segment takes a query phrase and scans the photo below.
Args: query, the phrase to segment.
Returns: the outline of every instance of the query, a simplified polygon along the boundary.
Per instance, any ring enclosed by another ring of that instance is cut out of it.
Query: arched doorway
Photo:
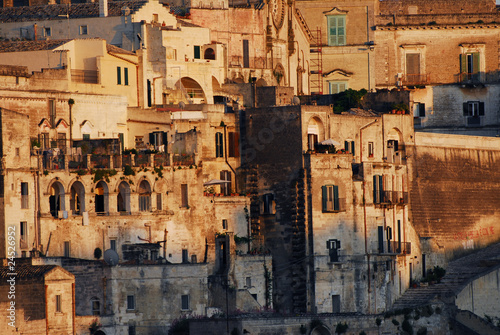
[[[82,212],[86,211],[85,210],[85,190],[83,184],[79,181],[75,181],[72,185],[70,189],[70,209],[72,214],[75,215],[82,215]]]
[[[63,185],[60,182],[56,181],[51,186],[49,191],[50,197],[49,195],[50,212],[52,216],[56,218],[59,217],[59,212],[65,210],[65,193]]]
[[[94,200],[95,204],[95,212],[99,215],[107,215],[109,212],[109,192],[108,185],[103,181],[99,181],[95,188],[95,196]]]
[[[331,333],[329,329],[326,326],[322,325],[318,325],[311,331],[311,335],[331,335]]]
[[[324,138],[324,132],[323,125],[322,121],[318,118],[316,117],[312,117],[314,118],[311,118],[308,124],[307,132],[308,140],[308,150],[315,150],[317,143],[323,140]]]
[[[117,203],[117,208],[118,212],[123,215],[127,215],[131,213],[130,204],[130,187],[128,183],[124,181],[123,181],[119,184],[118,188]]]
[[[150,185],[147,180],[142,180],[139,186],[139,191],[138,189],[139,197],[139,211],[143,212],[150,211],[151,209],[151,189]]]

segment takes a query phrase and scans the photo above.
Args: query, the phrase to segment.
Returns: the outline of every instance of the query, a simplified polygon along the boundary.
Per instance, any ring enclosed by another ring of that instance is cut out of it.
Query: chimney
[[[99,0],[99,17],[107,17],[108,15],[108,1],[106,0]]]
[[[33,26],[34,30],[34,40],[37,41],[37,26],[36,22]]]

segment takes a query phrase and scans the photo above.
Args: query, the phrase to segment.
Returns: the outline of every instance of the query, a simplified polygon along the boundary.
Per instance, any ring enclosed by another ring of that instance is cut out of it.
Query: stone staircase
[[[446,303],[454,305],[454,297],[472,280],[490,271],[492,267],[500,265],[500,242],[466,256],[450,262],[446,269],[446,273],[441,282],[433,285],[416,287],[408,289],[393,305],[393,309],[411,308],[427,304],[433,299],[438,298]]]

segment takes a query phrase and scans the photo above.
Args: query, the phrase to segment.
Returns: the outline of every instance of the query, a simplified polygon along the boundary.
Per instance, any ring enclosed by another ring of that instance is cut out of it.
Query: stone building
[[[246,110],[245,141],[243,145],[243,161],[248,171],[248,180],[256,184],[251,207],[252,233],[260,237],[263,244],[272,251],[274,261],[275,287],[275,305],[286,312],[348,312],[377,313],[390,307],[392,303],[409,285],[411,279],[419,274],[414,257],[419,254],[417,236],[408,219],[408,173],[405,147],[413,144],[412,118],[408,115],[376,114],[333,114],[331,107],[303,106],[273,107]]]
[[[59,266],[51,265],[15,265],[15,262],[8,262],[4,259],[4,266],[0,268],[0,275],[1,281],[0,288],[1,296],[0,300],[2,321],[1,326],[3,334],[33,333],[40,334],[75,334],[74,295],[75,276]]]

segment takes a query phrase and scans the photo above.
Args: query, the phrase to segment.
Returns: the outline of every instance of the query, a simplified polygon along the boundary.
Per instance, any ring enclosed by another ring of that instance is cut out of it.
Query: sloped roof
[[[107,51],[108,53],[121,54],[136,55],[135,53],[118,47],[110,44],[107,44],[106,47],[107,47]]]
[[[57,265],[22,265],[14,267],[13,271],[8,267],[0,267],[0,277],[2,280],[2,284],[6,283],[5,279],[9,279],[12,277],[12,273],[16,273],[15,280],[22,279],[39,279],[43,278],[45,274],[57,267]]]
[[[65,39],[66,40],[53,40],[31,41],[0,41],[0,53],[13,52],[33,51],[46,50],[52,50],[70,41]]]
[[[66,19],[66,15],[69,14],[69,18],[82,18],[99,17],[99,2],[95,2],[89,3],[72,4],[69,6],[65,4],[56,4],[37,6],[7,7],[0,8],[0,23],[47,20],[56,20]],[[132,0],[128,1],[108,1],[108,16],[123,16],[122,8],[127,7],[130,9],[130,13],[134,13],[144,5],[148,1],[140,0]]]

